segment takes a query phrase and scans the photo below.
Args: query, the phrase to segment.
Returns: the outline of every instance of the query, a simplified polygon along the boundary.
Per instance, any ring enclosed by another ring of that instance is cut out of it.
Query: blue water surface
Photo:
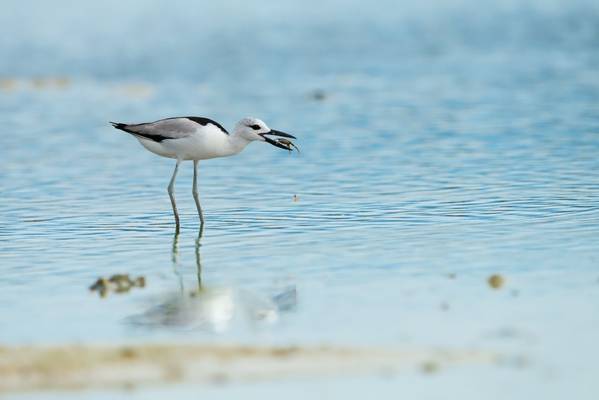
[[[185,1],[23,2],[4,0],[0,18],[0,344],[98,343],[164,341],[307,345],[316,344],[483,349],[521,357],[526,365],[481,372],[468,398],[530,398],[533,392],[544,398],[596,398],[598,393],[599,275],[599,6],[593,1],[527,1],[357,2],[201,2]],[[191,194],[191,163],[183,164],[176,184],[183,229],[177,238],[166,189],[175,162],[148,153],[131,137],[110,127],[108,121],[140,122],[178,115],[207,116],[231,129],[237,120],[250,114],[298,137],[299,155],[255,142],[237,157],[200,162],[200,192],[207,221],[204,237],[197,242],[198,220]],[[421,387],[430,390],[428,378],[416,377],[390,386],[371,379],[352,383],[350,394],[345,382],[330,383],[346,397],[376,390],[417,396]],[[87,288],[99,277],[118,273],[146,277],[147,287],[102,299]],[[474,370],[444,374],[431,398],[477,374]],[[493,273],[505,278],[503,288],[492,291],[486,280]],[[273,384],[273,393],[296,391],[298,382]],[[322,394],[323,387],[311,382],[306,390]],[[244,387],[234,386],[219,394],[244,392]],[[189,297],[200,285],[201,296]],[[249,391],[262,398],[261,388]]]

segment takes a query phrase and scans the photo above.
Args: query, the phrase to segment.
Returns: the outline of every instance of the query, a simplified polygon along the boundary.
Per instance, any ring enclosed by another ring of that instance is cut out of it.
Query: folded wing
[[[132,134],[138,137],[142,137],[148,139],[158,142],[162,142],[164,140],[185,138],[193,134],[198,127],[199,124],[185,117],[181,117],[179,118],[170,118],[148,123],[134,124],[116,123],[111,121],[111,123],[115,128]]]

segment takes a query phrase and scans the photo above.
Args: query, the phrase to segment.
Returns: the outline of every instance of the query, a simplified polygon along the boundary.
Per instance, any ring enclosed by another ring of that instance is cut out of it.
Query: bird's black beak
[[[280,131],[275,130],[271,130],[268,132],[260,134],[263,136],[266,135],[270,135],[288,138],[295,139],[297,138],[291,135]]]
[[[271,130],[268,132],[258,134],[263,137],[267,143],[268,143],[276,147],[287,150],[291,150],[289,146],[286,146],[282,144],[277,141],[266,136],[269,135],[287,138],[295,139],[297,138],[293,136],[284,132],[279,131],[275,130]]]

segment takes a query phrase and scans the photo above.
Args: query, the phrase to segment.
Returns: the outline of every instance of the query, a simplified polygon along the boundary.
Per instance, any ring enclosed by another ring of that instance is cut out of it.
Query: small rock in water
[[[106,297],[108,290],[109,282],[107,279],[103,278],[98,278],[96,282],[92,285],[90,286],[89,290],[92,291],[98,291],[100,297]]]
[[[136,278],[134,282],[133,281],[133,286],[136,286],[141,288],[145,287],[146,282],[144,276],[139,276],[141,277]]]
[[[422,373],[423,372],[429,374],[435,373],[439,370],[439,366],[437,362],[433,361],[425,361],[421,366]]]
[[[141,276],[133,280],[129,276],[128,274],[116,274],[106,278],[100,277],[89,288],[90,291],[97,291],[101,297],[105,297],[111,291],[117,293],[124,293],[129,292],[131,288],[136,287],[145,288],[145,277]]]
[[[505,280],[501,275],[497,274],[492,274],[488,279],[488,283],[491,288],[495,289],[499,289],[504,285],[505,281]]]
[[[311,97],[313,100],[322,101],[326,99],[326,94],[323,90],[319,89],[315,89],[311,94]]]

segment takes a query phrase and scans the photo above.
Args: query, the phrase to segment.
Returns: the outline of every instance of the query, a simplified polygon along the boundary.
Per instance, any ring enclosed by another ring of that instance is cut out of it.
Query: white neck
[[[232,134],[228,136],[228,140],[224,149],[225,154],[222,156],[229,156],[237,154],[241,152],[250,142],[250,141],[244,138],[239,134],[237,132],[233,132]]]

